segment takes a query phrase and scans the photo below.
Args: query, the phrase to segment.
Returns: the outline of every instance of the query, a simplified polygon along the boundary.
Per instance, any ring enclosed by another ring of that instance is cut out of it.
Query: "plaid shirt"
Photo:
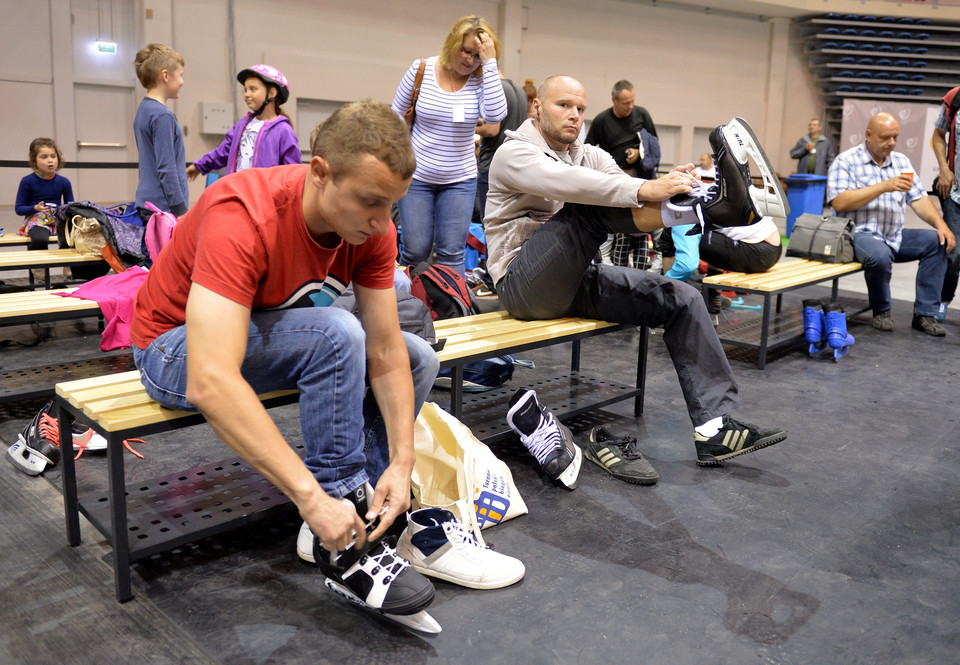
[[[863,143],[839,154],[830,167],[828,177],[828,201],[848,190],[862,189],[899,175],[903,171],[914,171],[913,187],[907,192],[896,191],[884,193],[857,210],[843,213],[853,219],[858,233],[868,233],[881,239],[896,251],[900,248],[906,205],[926,196],[910,160],[904,154],[894,151],[886,158],[881,166],[877,165]]]

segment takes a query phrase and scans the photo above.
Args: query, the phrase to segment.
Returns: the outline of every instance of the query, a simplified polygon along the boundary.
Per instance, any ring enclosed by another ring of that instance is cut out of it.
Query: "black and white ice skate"
[[[684,194],[673,197],[669,203],[674,206],[692,206],[696,208],[702,221],[703,231],[718,228],[750,225],[758,222],[764,217],[786,217],[790,208],[777,175],[754,132],[746,120],[737,116],[727,124],[719,126],[712,131],[709,138],[716,165],[717,175],[716,183],[709,188],[709,196],[705,198]],[[750,167],[751,158],[759,170],[763,183],[762,187],[755,186],[752,181]],[[695,229],[689,233],[699,233],[700,229]]]
[[[367,541],[362,545],[352,544],[342,551],[327,551],[305,523],[298,538],[298,554],[306,561],[304,540],[310,537],[312,558],[326,578],[324,582],[327,587],[342,597],[362,608],[378,614],[403,626],[427,633],[439,633],[442,627],[424,609],[434,600],[435,590],[432,583],[397,555],[388,537],[371,543],[368,536],[377,528],[379,516],[366,525]],[[367,484],[342,499],[356,509],[361,516],[366,512],[373,493]]]
[[[18,441],[7,449],[6,457],[16,468],[30,476],[36,476],[43,472],[46,468],[54,466],[60,459],[60,449],[56,442],[51,441],[44,437],[40,426],[43,417],[52,406],[48,402],[21,431],[18,436]]]
[[[572,490],[576,489],[582,462],[582,450],[574,442],[570,430],[557,420],[553,413],[541,406],[533,390],[521,389],[514,395],[509,404],[506,418],[509,425],[520,437],[522,443],[539,462],[543,471],[553,480],[559,482],[568,489]]]

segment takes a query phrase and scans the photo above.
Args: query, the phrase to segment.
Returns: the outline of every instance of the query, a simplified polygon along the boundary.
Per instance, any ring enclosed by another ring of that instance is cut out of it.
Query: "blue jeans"
[[[854,233],[854,247],[857,260],[863,264],[870,305],[875,315],[891,309],[890,283],[893,263],[920,260],[916,278],[916,298],[913,311],[916,315],[933,316],[938,312],[947,261],[944,249],[940,244],[936,231],[929,229],[903,229],[901,246],[897,252],[879,238],[867,233]]]
[[[389,464],[389,451],[385,427],[371,390],[366,390],[365,334],[356,316],[338,308],[319,307],[252,312],[246,354],[241,369],[243,376],[258,394],[283,389],[298,389],[300,393],[299,409],[305,452],[304,462],[326,493],[340,498],[368,481],[374,485]],[[185,397],[187,370],[186,328],[180,325],[162,334],[145,349],[134,348],[134,358],[147,394],[166,408],[197,410]],[[429,394],[439,367],[437,355],[425,341],[411,334],[403,333],[410,359],[417,413]]]
[[[960,276],[960,242],[948,256],[948,265],[941,293],[941,302],[951,302],[955,296]],[[960,239],[960,205],[948,197],[942,201],[942,212],[944,220],[952,232]]]
[[[414,265],[429,260],[432,248],[435,244],[438,263],[451,266],[460,273],[464,273],[464,252],[468,232],[474,209],[476,193],[476,177],[458,182],[442,185],[434,185],[413,179],[406,196],[398,201],[402,230],[401,265]]]

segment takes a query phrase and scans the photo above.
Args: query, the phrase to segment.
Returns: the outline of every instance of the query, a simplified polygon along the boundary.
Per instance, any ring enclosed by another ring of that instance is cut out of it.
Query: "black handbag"
[[[853,238],[855,225],[852,219],[832,216],[823,216],[807,213],[796,219],[785,255],[830,263],[846,263],[854,261],[855,257]]]

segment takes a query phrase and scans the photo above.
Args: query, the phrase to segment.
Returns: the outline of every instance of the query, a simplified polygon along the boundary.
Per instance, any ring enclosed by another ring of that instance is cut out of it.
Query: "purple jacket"
[[[290,121],[287,117],[281,115],[266,124],[259,131],[255,142],[252,163],[252,167],[269,167],[287,164],[302,164],[302,157],[297,138]],[[240,139],[245,128],[253,114],[249,112],[245,117],[240,119],[227,133],[224,140],[218,147],[204,155],[193,163],[203,175],[227,165],[227,174],[235,173],[236,169]]]

